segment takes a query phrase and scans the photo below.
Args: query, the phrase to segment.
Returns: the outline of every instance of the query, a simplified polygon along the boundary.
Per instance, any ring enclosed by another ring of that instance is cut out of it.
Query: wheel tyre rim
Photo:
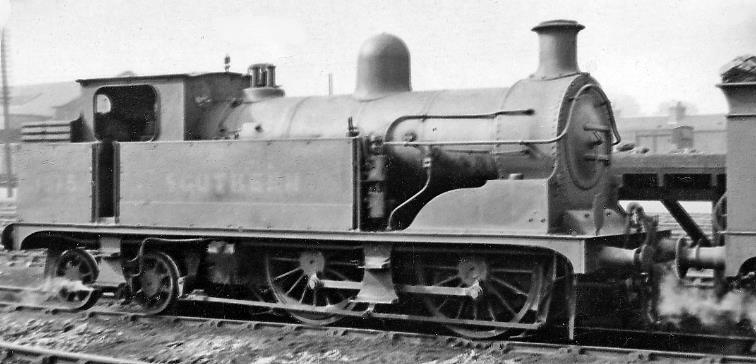
[[[150,314],[158,314],[164,312],[170,308],[178,298],[178,286],[179,270],[174,260],[166,254],[161,252],[151,252],[144,255],[143,259],[142,274],[132,278],[133,292],[134,301],[139,304],[145,313]]]
[[[61,278],[71,282],[80,282],[84,285],[91,284],[97,280],[99,273],[99,269],[96,261],[92,255],[85,251],[79,248],[75,248],[63,252],[57,260],[55,264],[54,277]],[[58,293],[58,297],[65,302],[70,303],[80,303],[89,299],[92,293],[92,291],[70,290],[63,286]]]
[[[312,273],[311,269],[318,269],[322,263],[306,258],[309,256],[314,257],[318,254],[323,255],[319,252],[310,252],[304,251],[297,254],[297,258],[276,256],[270,253],[266,253],[265,260],[266,276],[269,286],[273,292],[276,299],[279,303],[295,306],[306,306],[299,301],[307,300],[316,302],[315,306],[321,308],[330,308],[336,310],[353,310],[357,304],[350,302],[350,297],[340,292],[339,294],[344,298],[339,301],[321,298],[328,297],[328,292],[318,288],[312,289],[307,286],[307,278],[305,273]],[[322,326],[332,324],[344,318],[334,313],[316,313],[287,310],[290,315],[300,321],[308,324]],[[290,266],[279,271],[275,271],[276,267],[273,261],[284,259],[290,261]],[[322,266],[325,271],[331,269],[329,259],[323,258]],[[288,278],[290,284],[282,287],[278,282]],[[300,294],[300,299],[295,298],[292,294]],[[330,279],[337,278],[332,275],[325,278]],[[281,277],[288,273],[291,277]],[[342,278],[348,278],[345,274]],[[297,289],[303,286],[302,290]],[[324,305],[317,304],[322,302]]]
[[[549,286],[545,280],[545,276],[543,270],[543,265],[539,261],[534,267],[530,276],[529,285],[527,289],[527,297],[509,320],[503,321],[498,321],[488,320],[495,322],[502,322],[519,323],[525,319],[536,321],[543,319],[543,312],[549,308],[545,305],[541,305],[543,298],[548,297],[548,293],[543,290]],[[486,339],[501,336],[513,329],[501,328],[469,327],[451,324],[443,324],[450,330],[460,335],[472,338],[481,339]],[[444,319],[454,318],[449,316],[443,312],[443,304],[437,304],[432,296],[425,296],[423,300],[426,307],[431,314],[437,317]],[[420,284],[428,284],[426,273],[429,272],[420,265],[420,259],[418,259],[415,270]],[[464,301],[458,309],[465,313],[469,311],[466,307],[478,307],[480,301],[474,301],[470,305],[469,298],[465,297],[460,299]],[[492,284],[490,283],[482,282],[483,291],[486,292],[491,288],[486,286]],[[493,314],[489,313],[489,317],[497,316],[495,312]],[[491,296],[482,299],[491,299]],[[532,312],[534,315],[527,315]]]

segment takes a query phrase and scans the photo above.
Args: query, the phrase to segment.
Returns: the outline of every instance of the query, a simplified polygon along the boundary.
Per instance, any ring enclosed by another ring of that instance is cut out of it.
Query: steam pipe
[[[619,277],[624,274],[631,273],[649,272],[655,263],[664,261],[657,255],[657,251],[654,247],[645,245],[640,247],[632,249],[607,246],[603,246],[599,251],[597,256],[599,267],[617,273]]]
[[[662,238],[653,245],[646,245],[636,248],[623,248],[607,246],[600,247],[597,256],[599,267],[620,273],[641,272],[649,272],[654,264],[670,261],[676,257],[675,242],[670,239]],[[710,254],[706,251],[707,263],[710,258]]]
[[[681,238],[676,242],[675,266],[676,272],[679,278],[685,278],[688,268],[705,269],[724,269],[725,265],[726,254],[724,246],[709,247],[705,247],[698,245],[690,247],[685,238]]]
[[[604,268],[614,272],[619,272],[626,273],[640,270],[641,262],[641,248],[629,249],[607,246],[602,246],[597,255],[598,262],[600,268]]]
[[[539,63],[537,71],[532,77],[538,79],[550,79],[562,77],[568,75],[579,73],[580,71],[577,64],[577,33],[586,27],[572,20],[552,20],[541,23],[532,29],[539,35]]]

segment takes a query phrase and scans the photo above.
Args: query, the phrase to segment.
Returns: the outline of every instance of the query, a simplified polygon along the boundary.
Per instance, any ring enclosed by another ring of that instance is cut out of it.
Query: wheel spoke
[[[277,276],[272,279],[275,281],[281,279],[294,273],[301,270],[300,266],[296,268],[291,270],[287,272]]]
[[[456,315],[454,318],[456,319],[460,318],[461,315],[464,307],[465,307],[466,303],[466,301],[462,300],[460,301],[460,305]]]
[[[520,289],[507,282],[496,277],[492,275],[489,278],[494,281],[514,292],[522,296],[528,296],[528,294]]]
[[[498,298],[498,299],[502,304],[512,315],[516,315],[516,312],[498,290],[497,290],[493,287],[494,286],[489,284],[488,286],[489,290],[492,294]]]
[[[525,269],[505,268],[495,268],[490,270],[490,272],[497,273],[506,273],[525,274],[532,274],[533,270],[529,269]]]
[[[304,274],[301,274],[291,287],[286,291],[286,295],[289,295],[294,289],[302,280],[304,278]]]
[[[325,271],[330,273],[344,281],[350,281],[350,279],[348,278],[343,274],[339,272],[332,268],[326,268]]]
[[[490,302],[487,303],[487,307],[488,313],[489,313],[491,317],[491,321],[496,321],[496,316],[494,312],[493,308]]]
[[[299,263],[299,259],[295,258],[287,257],[271,257],[268,259],[276,261],[295,262]]]
[[[299,301],[300,304],[303,303],[305,296],[308,291],[308,289],[306,285],[305,287],[302,291],[302,293],[298,301]]]
[[[457,275],[450,277],[439,282],[433,284],[433,286],[441,286],[444,284],[449,283],[459,278]]]

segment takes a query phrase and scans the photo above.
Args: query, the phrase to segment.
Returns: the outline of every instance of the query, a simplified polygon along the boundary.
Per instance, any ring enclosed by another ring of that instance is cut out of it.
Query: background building
[[[10,133],[12,141],[20,141],[20,130],[23,123],[29,122],[54,120],[69,121],[77,119],[79,115],[79,99],[80,89],[77,82],[59,82],[53,83],[37,84],[11,87],[10,94],[10,112],[9,128],[3,129],[2,133]],[[6,125],[4,118],[0,113],[1,125]]]
[[[629,117],[617,117],[617,125],[624,142],[633,142],[639,148],[648,148],[648,153],[668,153],[683,150],[709,154],[726,153],[726,141],[725,118],[724,114],[712,114],[686,115],[686,109],[680,102],[671,107],[668,116]]]

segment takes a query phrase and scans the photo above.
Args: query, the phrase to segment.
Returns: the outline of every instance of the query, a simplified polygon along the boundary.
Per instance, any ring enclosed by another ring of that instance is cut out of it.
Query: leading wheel
[[[85,250],[79,248],[75,248],[64,251],[56,261],[53,272],[53,277],[64,279],[55,284],[59,300],[69,307],[79,309],[85,309],[91,307],[97,300],[93,298],[94,290],[86,285],[94,283],[99,275],[99,269],[95,258]]]
[[[141,270],[140,274],[132,278],[132,289],[134,301],[140,305],[145,313],[150,314],[158,314],[165,311],[171,307],[179,297],[179,272],[176,262],[168,255],[161,252],[148,252],[142,257]]]
[[[322,287],[321,280],[357,282],[362,281],[362,270],[359,266],[359,256],[353,250],[337,250],[305,250],[268,253],[265,258],[265,263],[267,280],[278,302],[294,308],[314,308],[327,310],[351,310],[357,305],[349,300],[356,295],[357,291],[345,289]],[[333,313],[317,313],[289,310],[290,315],[303,322],[312,325],[326,325],[334,323],[343,317]]]
[[[495,255],[486,256],[468,256],[460,258],[448,257],[431,257],[416,259],[415,271],[420,285],[460,288],[475,287],[481,293],[474,299],[470,297],[431,295],[424,296],[424,303],[429,312],[442,322],[447,319],[466,320],[473,320],[479,323],[532,323],[543,321],[548,310],[546,296],[550,285],[544,273],[545,263],[537,260],[525,259],[521,256]],[[508,332],[508,328],[495,328],[480,326],[464,326],[453,324],[446,324],[449,329],[462,336],[481,339],[496,337]]]

